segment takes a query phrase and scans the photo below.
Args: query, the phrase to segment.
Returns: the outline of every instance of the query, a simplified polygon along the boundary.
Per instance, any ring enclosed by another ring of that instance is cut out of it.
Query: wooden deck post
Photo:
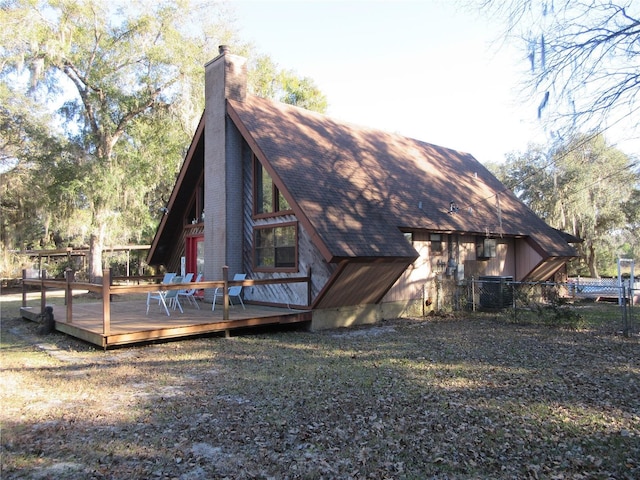
[[[110,333],[110,297],[111,275],[110,269],[104,269],[103,272],[102,295],[103,319],[103,335],[108,336]]]
[[[110,288],[113,283],[113,268],[109,268],[109,280],[108,284]],[[110,293],[109,301],[111,302],[113,300]]]
[[[25,280],[27,277],[27,270],[23,268],[22,273],[22,307],[27,307],[27,286],[25,282]]]
[[[44,280],[46,279],[47,274],[46,270],[41,270],[40,276],[41,284],[41,313],[43,313],[45,309],[46,305],[46,288],[44,284]]]
[[[72,292],[72,288],[71,283],[75,280],[74,271],[69,268],[65,270],[66,286],[65,292],[66,314],[66,322],[71,325],[72,321],[72,301],[73,297]]]
[[[223,320],[229,320],[229,303],[228,288],[228,284],[229,266],[223,266],[222,270],[224,284],[223,289]]]

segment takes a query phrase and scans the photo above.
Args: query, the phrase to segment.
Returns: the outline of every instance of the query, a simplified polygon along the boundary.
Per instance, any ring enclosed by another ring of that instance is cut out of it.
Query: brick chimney
[[[205,213],[204,238],[205,254],[205,279],[220,280],[222,276],[222,266],[229,266],[229,276],[243,272],[242,259],[242,222],[243,218],[242,199],[242,137],[226,114],[226,99],[244,101],[246,97],[246,59],[229,53],[227,46],[220,46],[218,56],[205,65],[205,152],[204,157]]]

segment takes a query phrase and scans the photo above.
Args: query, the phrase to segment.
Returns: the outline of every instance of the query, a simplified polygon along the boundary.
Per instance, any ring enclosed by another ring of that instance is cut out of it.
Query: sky
[[[453,1],[440,0],[404,1],[327,0],[317,1],[236,0],[231,2],[235,11],[241,38],[254,44],[258,52],[269,55],[281,68],[293,70],[298,76],[311,77],[329,101],[328,115],[348,122],[389,131],[472,154],[483,163],[503,161],[506,153],[526,149],[529,142],[544,141],[543,130],[537,118],[537,103],[534,98],[526,103],[521,83],[528,64],[519,46],[500,43],[500,24],[491,22],[476,11],[459,9]]]
[[[471,8],[463,9],[457,0],[231,0],[242,40],[253,43],[259,53],[269,55],[282,69],[293,70],[298,76],[311,77],[328,99],[330,116],[352,123],[397,133],[431,143],[470,153],[483,163],[504,161],[506,153],[526,150],[530,143],[545,143],[549,140],[536,114],[541,99],[522,88],[530,66],[522,45],[502,41],[504,29],[497,19],[492,19]],[[640,139],[628,139],[630,130],[618,125],[606,132],[607,140],[628,154],[640,157]]]

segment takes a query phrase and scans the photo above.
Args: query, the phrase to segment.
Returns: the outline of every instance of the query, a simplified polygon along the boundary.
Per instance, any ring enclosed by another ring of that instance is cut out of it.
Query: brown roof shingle
[[[326,246],[334,257],[413,257],[416,253],[404,238],[400,229],[418,229],[486,235],[529,236],[549,256],[574,256],[575,252],[556,230],[552,229],[524,204],[471,155],[398,135],[342,122],[317,113],[255,97],[250,96],[243,102],[228,100],[229,112],[249,139],[262,161],[267,161]],[[459,207],[456,213],[450,213],[450,201]]]

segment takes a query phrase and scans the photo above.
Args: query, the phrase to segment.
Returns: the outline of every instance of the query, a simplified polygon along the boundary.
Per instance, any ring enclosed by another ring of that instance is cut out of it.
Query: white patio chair
[[[147,307],[146,314],[148,315],[151,299],[158,300],[158,306],[164,301],[160,291],[156,292],[148,292],[147,301]],[[164,284],[169,284],[177,274],[173,273],[165,273],[163,279],[161,283]]]
[[[197,288],[190,288],[192,289],[180,290],[178,293],[178,298],[183,297],[187,299],[189,303],[195,305],[199,310],[199,306],[197,300],[195,299],[195,295],[198,290]],[[203,274],[198,274],[195,281],[197,283],[202,280]]]
[[[165,297],[164,295],[167,311],[168,307],[172,307],[174,311],[177,307],[183,314],[183,310],[178,298],[178,294],[179,290],[174,289],[172,290],[168,290],[164,292]],[[171,283],[176,284],[184,283],[184,277],[180,276],[175,276]]]
[[[228,290],[229,305],[233,305],[230,297],[237,297],[244,310],[245,308],[241,295],[243,286],[231,286]],[[216,300],[218,296],[223,297],[223,287],[219,287],[215,289],[214,294],[212,306],[212,311],[215,311]],[[233,280],[237,281],[246,280],[246,274],[235,274]]]
[[[181,290],[175,290],[175,294],[171,291],[167,292],[167,294],[171,293],[170,298],[169,306],[172,306],[174,311],[178,306],[182,314],[183,310],[181,304],[179,300],[180,293],[186,291],[186,288]],[[180,281],[180,283],[190,283],[193,277],[194,273],[187,273]],[[179,282],[174,282],[177,283]]]

